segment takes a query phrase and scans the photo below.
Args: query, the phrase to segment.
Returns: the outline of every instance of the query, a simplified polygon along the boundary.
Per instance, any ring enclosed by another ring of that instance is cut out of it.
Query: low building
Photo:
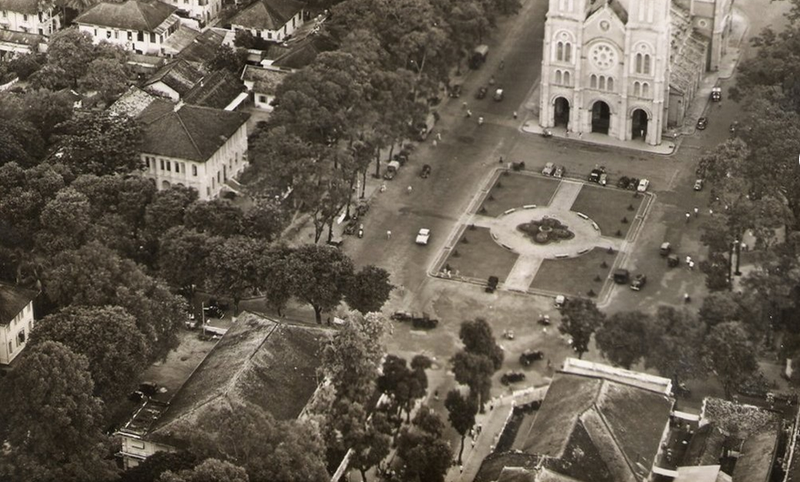
[[[193,426],[197,419],[216,408],[242,404],[253,406],[270,413],[276,420],[291,420],[301,416],[306,406],[317,390],[317,369],[320,365],[319,352],[328,338],[328,331],[323,328],[280,322],[245,311],[227,332],[167,404],[146,399],[128,423],[116,433],[123,443],[121,452],[126,468],[135,466],[157,451],[171,451],[187,442],[180,437],[183,429]]]
[[[244,84],[234,75],[226,70],[219,70],[209,74],[204,77],[189,91],[185,94],[184,99],[186,103],[201,106],[232,111],[238,107],[247,97]]]
[[[304,23],[304,4],[294,0],[259,0],[251,4],[236,15],[230,20],[231,28],[236,31],[243,30],[250,32],[255,37],[274,42],[282,42]]]
[[[222,0],[167,0],[171,3],[178,9],[179,15],[187,17],[197,22],[199,27],[203,27],[217,18],[222,9]]]
[[[158,98],[158,97],[132,85],[128,90],[113,103],[108,109],[111,113],[122,114],[132,117],[136,117]]]
[[[143,126],[143,137],[141,149],[141,156],[144,166],[143,175],[154,180],[159,190],[167,189],[173,185],[179,185],[197,189],[200,199],[208,200],[217,197],[228,180],[239,175],[247,165],[247,141],[246,124],[249,114],[180,103],[176,104],[166,100],[157,99],[144,109],[137,118]]]
[[[278,86],[282,83],[284,79],[291,71],[287,69],[269,68],[261,68],[250,65],[246,65],[242,74],[242,80],[248,91],[252,93],[255,106],[270,112],[274,109],[272,103],[275,98]]]
[[[194,87],[200,82],[203,77],[203,73],[197,69],[188,62],[182,59],[178,59],[165,65],[159,70],[142,85],[144,89],[167,97],[176,102],[184,96]]]
[[[214,59],[219,48],[223,43],[227,31],[222,29],[210,28],[201,33],[200,35],[193,39],[191,43],[178,54],[177,58],[185,60],[199,70],[204,70],[206,65]]]
[[[42,51],[46,50],[47,38],[60,29],[60,19],[52,6],[48,6],[36,0],[0,0],[0,60],[20,54]]]
[[[0,364],[5,365],[10,364],[24,349],[35,323],[34,316],[33,302],[37,296],[37,292],[6,283],[0,282]]]
[[[92,36],[94,43],[105,41],[129,51],[139,54],[150,54],[163,55],[164,45],[180,27],[180,19],[175,13],[177,8],[158,1],[128,0],[123,3],[113,3],[103,2],[95,5],[74,20],[80,31],[85,32]]]

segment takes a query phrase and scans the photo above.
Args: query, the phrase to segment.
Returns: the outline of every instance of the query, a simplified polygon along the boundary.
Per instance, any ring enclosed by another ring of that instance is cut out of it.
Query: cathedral
[[[593,132],[606,134],[620,140],[639,140],[651,145],[659,145],[665,129],[681,125],[705,72],[718,70],[720,59],[725,53],[731,26],[731,11],[733,0],[550,0],[545,28],[540,93],[540,124],[544,127],[564,127],[570,132],[577,134]]]

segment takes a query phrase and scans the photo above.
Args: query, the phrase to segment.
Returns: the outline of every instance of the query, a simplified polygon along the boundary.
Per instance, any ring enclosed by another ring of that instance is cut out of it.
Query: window
[[[93,30],[93,35],[96,37],[98,34],[98,32],[96,28],[94,29]]]
[[[642,73],[642,65],[643,57],[641,53],[637,53],[635,57],[635,69],[636,73]]]
[[[148,169],[150,168],[150,159],[149,157],[145,157],[145,164]]]
[[[111,30],[107,30],[106,33],[106,38],[109,39],[110,39],[112,35],[112,31]]]
[[[650,74],[651,66],[651,57],[648,53],[644,57],[644,74]]]
[[[639,82],[638,81],[633,83],[633,95],[639,97],[641,94],[641,86]]]
[[[20,331],[17,337],[17,344],[20,345],[24,344],[26,340],[26,334],[24,329]]]
[[[561,84],[562,82],[562,73],[560,70],[556,70],[555,73],[555,83],[557,84]]]
[[[605,90],[606,86],[606,80],[605,76],[600,76],[599,79],[599,89],[601,90]]]
[[[163,170],[165,169],[164,159],[160,159],[160,169]]]
[[[614,90],[614,83],[613,78],[609,78],[607,82],[607,90],[612,91]]]
[[[268,39],[272,39],[273,37],[272,32],[270,31],[267,32],[267,37]]]
[[[9,355],[13,353],[13,348],[12,341],[9,341],[8,344],[8,351]]]
[[[557,44],[556,49],[556,58],[558,61],[562,61],[564,57],[564,45],[560,40]]]
[[[142,31],[138,31],[137,36],[137,40],[141,42],[144,41],[144,34]]]
[[[28,21],[28,16],[27,14],[23,14],[23,21],[26,22]]]
[[[259,95],[259,102],[264,103],[268,102],[267,101],[267,97],[264,95]]]
[[[144,449],[145,447],[145,443],[142,441],[131,440],[131,442],[130,443],[132,448],[140,449]]]
[[[590,78],[590,88],[597,88],[597,76],[593,74],[592,74]]]
[[[133,35],[131,31],[128,31],[127,34],[127,39],[128,41],[132,41],[133,39]]]
[[[114,33],[114,37],[115,39],[119,39],[119,31],[115,31]]]
[[[2,16],[3,18],[7,18],[7,13],[6,11],[2,11]]]
[[[170,161],[166,161],[166,170],[169,172],[171,172],[171,163]]]
[[[197,176],[197,167],[196,165],[192,165],[192,174],[193,176]]]
[[[565,43],[565,62],[571,62],[571,43]]]
[[[568,72],[564,72],[564,76],[563,81],[564,85],[569,86],[570,84],[570,73]]]
[[[156,34],[154,33],[150,33],[150,42],[152,43],[156,43]]]
[[[649,97],[650,93],[649,92],[649,83],[646,82],[642,84],[642,96],[645,97]]]

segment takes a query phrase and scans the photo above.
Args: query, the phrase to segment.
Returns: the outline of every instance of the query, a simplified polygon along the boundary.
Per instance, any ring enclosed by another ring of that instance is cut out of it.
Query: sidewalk
[[[551,136],[575,141],[665,155],[674,154],[680,146],[682,136],[695,134],[697,119],[705,115],[710,101],[711,89],[719,83],[720,79],[726,80],[732,77],[739,62],[743,42],[749,29],[749,20],[740,9],[732,8],[731,34],[728,40],[728,49],[720,61],[719,71],[706,73],[700,83],[690,107],[686,113],[683,124],[680,128],[663,133],[661,145],[651,146],[640,140],[622,141],[604,134],[586,133],[580,135],[575,133],[567,134],[565,127],[550,127]],[[524,105],[525,111],[525,120],[521,128],[522,132],[540,135],[545,131],[539,124],[538,116],[539,106],[539,88],[538,83],[532,91],[528,100]]]

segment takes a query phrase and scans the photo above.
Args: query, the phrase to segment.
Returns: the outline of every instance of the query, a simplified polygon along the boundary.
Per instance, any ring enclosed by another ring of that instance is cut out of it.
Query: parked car
[[[552,130],[548,128],[544,128],[542,132],[542,136],[546,138],[552,137]]]
[[[588,181],[591,182],[599,183],[600,177],[604,172],[601,168],[596,168],[591,171],[588,178]]]
[[[338,239],[334,238],[327,242],[327,244],[334,247],[340,248],[342,247],[344,243],[344,239]]]
[[[389,317],[393,320],[403,322],[410,321],[415,317],[411,312],[405,311],[396,311]]]
[[[697,122],[697,126],[695,127],[699,130],[705,130],[708,124],[708,121],[706,117],[700,117]]]
[[[424,164],[420,173],[420,177],[423,178],[428,178],[432,170],[430,165],[426,164]]]
[[[427,245],[430,237],[431,233],[430,229],[426,228],[421,228],[419,231],[417,236],[415,242],[420,245]]]
[[[638,184],[637,189],[638,192],[646,192],[649,186],[650,182],[649,180],[645,179],[641,179]]]
[[[672,254],[667,257],[667,263],[668,267],[677,267],[679,264],[679,258],[676,254]]]
[[[616,269],[613,274],[613,279],[615,283],[620,284],[624,284],[628,283],[630,278],[630,272],[626,269]]]
[[[544,353],[541,351],[525,350],[519,357],[520,364],[524,366],[530,366],[534,362],[543,359]]]
[[[721,88],[719,87],[713,87],[711,91],[710,96],[711,100],[717,102],[721,101],[721,96],[722,98],[721,92]]]
[[[735,121],[731,123],[729,129],[730,133],[735,134],[737,130],[739,125],[738,121]]]
[[[697,191],[701,191],[703,188],[704,183],[703,179],[697,179],[694,184],[694,190]]]
[[[555,166],[553,162],[547,162],[545,166],[542,171],[542,175],[548,176],[552,176],[555,169]]]
[[[452,85],[449,91],[449,97],[454,98],[459,98],[461,94],[462,90],[462,86],[459,84],[456,84]]]
[[[637,190],[640,180],[637,178],[630,178],[630,181],[627,187],[628,190],[635,191]]]
[[[601,174],[599,179],[598,182],[601,186],[605,186],[607,185],[608,177],[606,173],[602,173],[604,174]]]
[[[488,90],[488,88],[484,86],[481,86],[478,90],[476,94],[476,98],[478,99],[482,99],[486,97]]]
[[[498,285],[500,279],[496,276],[490,276],[488,279],[486,289],[485,287],[485,292],[489,293],[493,293],[496,289]]]
[[[502,337],[509,340],[513,340],[515,338],[515,334],[513,330],[504,330],[503,333]]]
[[[660,247],[660,256],[665,257],[666,257],[670,254],[671,250],[671,244],[668,242],[663,242]]]
[[[564,295],[557,295],[554,301],[554,305],[559,308],[561,308],[565,306],[568,300],[567,299]]]
[[[515,372],[511,371],[513,372],[508,372],[502,375],[500,380],[503,385],[508,385],[519,382],[524,381],[526,377],[524,373],[520,372]]]
[[[646,275],[640,273],[640,274],[635,275],[631,283],[630,288],[635,291],[639,291],[643,288],[647,281]]]
[[[437,327],[439,320],[434,318],[430,318],[428,314],[423,312],[421,316],[415,315],[412,319],[412,327],[419,329],[432,329]]]
[[[537,323],[543,326],[547,326],[551,325],[550,315],[540,314]]]
[[[393,180],[396,175],[400,167],[400,163],[397,161],[391,161],[387,166],[386,171],[383,177],[386,180]]]
[[[627,189],[630,183],[631,183],[631,179],[630,178],[626,176],[622,176],[617,182],[617,186],[621,189]]]
[[[503,100],[504,96],[504,90],[500,88],[497,88],[493,96],[493,99],[498,102]]]
[[[553,175],[554,177],[559,178],[563,177],[565,173],[565,168],[563,165],[559,165],[556,169]]]

